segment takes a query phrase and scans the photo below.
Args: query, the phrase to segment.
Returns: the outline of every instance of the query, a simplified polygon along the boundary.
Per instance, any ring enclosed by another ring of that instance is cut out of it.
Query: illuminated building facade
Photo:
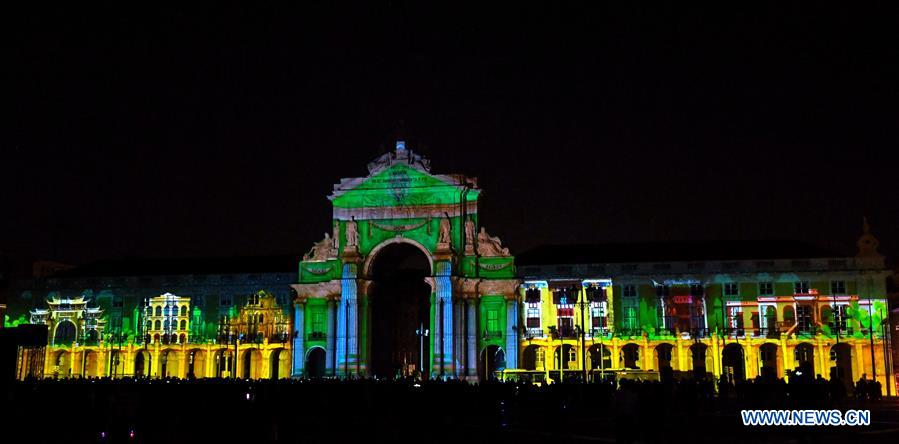
[[[9,327],[31,323],[48,325],[48,338],[42,374],[48,377],[121,377],[125,376],[174,377],[285,377],[289,375],[291,341],[283,331],[289,331],[292,295],[289,283],[296,281],[296,256],[279,257],[181,260],[126,260],[100,263],[13,283],[5,325]],[[248,327],[255,332],[250,338]]]
[[[761,376],[788,377],[793,371],[805,371],[828,379],[837,374],[847,385],[863,377],[878,378],[885,394],[893,377],[888,334],[886,285],[889,275],[866,223],[856,257],[841,257],[794,242],[729,242],[545,247],[521,255],[523,334],[520,368],[557,374],[560,367],[566,377],[580,377],[583,370],[592,378],[607,370],[670,371],[672,375],[703,374],[740,380]]]
[[[796,370],[852,381],[876,376],[885,389],[891,371],[889,342],[884,340],[889,274],[866,223],[855,257],[844,257],[790,242],[739,242],[542,247],[517,258],[481,225],[478,210],[481,191],[474,177],[431,173],[429,161],[398,142],[396,148],[370,163],[366,177],[342,179],[331,192],[332,218],[326,233],[302,259],[251,258],[239,264],[183,263],[167,269],[156,264],[130,264],[127,271],[76,269],[21,284],[10,302],[10,323],[42,323],[50,328],[44,376],[241,377],[245,378],[411,376],[477,379],[504,369],[536,379],[595,378],[608,372],[641,371],[674,375],[727,375],[736,380],[761,376],[788,377]]]

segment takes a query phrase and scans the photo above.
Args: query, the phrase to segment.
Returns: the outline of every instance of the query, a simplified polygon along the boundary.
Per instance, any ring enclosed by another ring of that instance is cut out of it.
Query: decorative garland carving
[[[302,266],[305,271],[315,275],[323,275],[327,274],[331,272],[333,268],[333,265],[329,265],[328,267],[323,269],[319,269],[311,268],[307,266]]]
[[[429,220],[425,220],[417,224],[395,225],[385,225],[379,224],[373,221],[370,221],[370,225],[384,231],[395,232],[402,232],[414,230],[420,228],[425,225],[428,224]]]

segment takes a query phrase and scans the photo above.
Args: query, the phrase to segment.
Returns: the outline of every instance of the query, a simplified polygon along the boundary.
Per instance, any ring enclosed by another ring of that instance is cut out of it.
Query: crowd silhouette
[[[788,382],[771,377],[739,382],[729,378],[674,378],[663,376],[662,381],[627,380],[581,383],[576,381],[541,385],[493,381],[475,385],[459,380],[292,379],[273,380],[100,378],[28,380],[14,384],[9,392],[10,420],[6,435],[41,442],[337,442],[368,440],[373,436],[390,438],[392,442],[496,441],[535,442],[554,437],[606,434],[620,442],[704,442],[709,418],[724,417],[736,424],[739,409],[839,408],[852,403],[879,401],[879,383],[861,380],[855,389],[837,378],[828,381],[820,377],[793,375]]]

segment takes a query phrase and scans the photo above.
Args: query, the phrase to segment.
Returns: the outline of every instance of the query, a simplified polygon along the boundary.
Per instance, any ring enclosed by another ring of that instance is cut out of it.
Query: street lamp
[[[419,369],[420,373],[424,373],[424,344],[425,338],[429,337],[429,329],[424,328],[424,323],[420,323],[420,327],[416,331],[416,335],[418,336],[420,344],[420,362]]]

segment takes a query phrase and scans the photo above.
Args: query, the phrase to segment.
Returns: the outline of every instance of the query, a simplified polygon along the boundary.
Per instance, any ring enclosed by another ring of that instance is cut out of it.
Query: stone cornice
[[[297,292],[297,300],[304,298],[322,299],[333,298],[339,298],[341,293],[341,284],[340,280],[332,280],[324,282],[301,284],[291,284],[291,287]]]

